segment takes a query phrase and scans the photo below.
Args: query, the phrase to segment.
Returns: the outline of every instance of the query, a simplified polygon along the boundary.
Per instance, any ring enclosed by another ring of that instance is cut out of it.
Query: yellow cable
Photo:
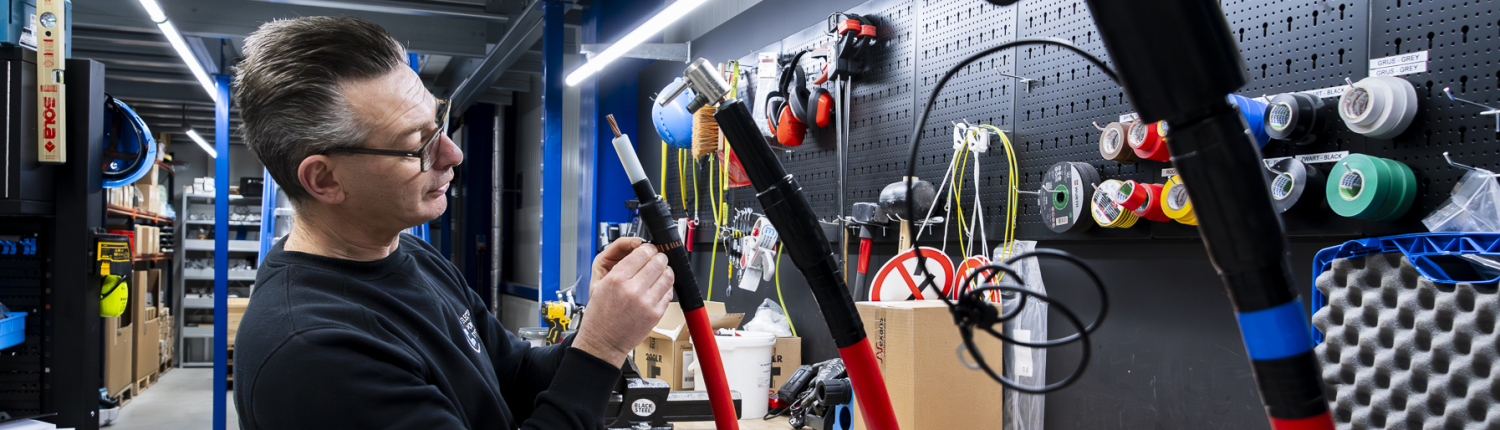
[[[777,295],[785,317],[791,329],[793,336],[798,336],[796,331],[795,326],[790,317],[781,292],[781,285],[779,276],[781,265],[781,246],[778,244],[777,251],[776,260],[775,279]]]
[[[677,154],[677,168],[679,183],[679,193],[682,205],[682,210],[687,211],[686,196],[686,185],[684,165],[684,153],[685,149],[678,149]]]
[[[663,140],[661,143],[659,186],[665,191],[667,185],[665,181],[667,169],[668,153],[668,144]]]

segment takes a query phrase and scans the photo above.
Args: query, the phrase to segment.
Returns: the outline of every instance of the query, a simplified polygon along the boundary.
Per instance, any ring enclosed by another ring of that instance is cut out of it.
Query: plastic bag
[[[744,325],[744,330],[751,331],[770,333],[778,337],[793,337],[791,329],[782,308],[776,302],[766,298],[756,311],[754,317]]]
[[[1006,342],[1003,360],[1003,374],[1016,383],[1025,386],[1046,386],[1046,349],[1027,347]],[[1045,395],[1021,393],[1014,390],[1003,390],[1003,430],[1039,430],[1043,428]],[[1002,330],[1010,338],[1036,343],[1048,339],[1047,319],[1048,303],[1033,299],[1025,301],[1024,307],[1014,319],[1004,324]],[[1025,288],[1039,293],[1046,294],[1037,257],[1030,257],[1016,262],[1013,266],[1025,282]],[[1022,294],[1004,291],[1001,296],[1002,311],[1008,312],[1021,304]],[[1016,241],[1011,244],[1010,256],[1035,250],[1036,241]],[[1005,244],[994,250],[995,261],[1000,261]]]
[[[1494,179],[1495,173],[1482,169],[1469,170],[1453,188],[1452,195],[1444,204],[1423,219],[1423,224],[1433,232],[1491,232],[1500,231],[1500,190],[1500,184]]]

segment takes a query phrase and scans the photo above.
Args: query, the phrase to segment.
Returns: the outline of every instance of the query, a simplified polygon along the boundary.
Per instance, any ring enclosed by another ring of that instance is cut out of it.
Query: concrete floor
[[[111,425],[104,428],[114,430],[211,429],[213,418],[213,370],[209,368],[179,368],[170,371],[161,377],[157,383],[135,397],[133,401],[121,409],[120,417]],[[239,425],[231,394],[226,392],[226,429],[238,429]]]

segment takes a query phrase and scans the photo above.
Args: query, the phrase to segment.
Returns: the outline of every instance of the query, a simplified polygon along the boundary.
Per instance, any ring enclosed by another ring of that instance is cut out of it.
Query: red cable
[[[1295,419],[1281,419],[1270,417],[1269,419],[1273,430],[1333,430],[1335,427],[1330,412],[1326,411],[1321,414],[1309,418]]]
[[[697,309],[685,311],[684,315],[701,369],[717,429],[724,430],[738,430],[738,415],[735,410],[715,336],[709,322],[706,308],[701,307]]]
[[[891,404],[884,379],[867,337],[852,345],[839,349],[839,353],[844,362],[867,430],[900,430]]]

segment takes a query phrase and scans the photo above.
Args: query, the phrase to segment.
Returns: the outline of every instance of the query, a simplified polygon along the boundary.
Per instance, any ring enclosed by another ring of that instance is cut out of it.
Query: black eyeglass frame
[[[421,172],[427,172],[431,167],[435,158],[429,152],[447,131],[452,104],[446,99],[438,99],[438,105],[439,116],[434,120],[440,125],[435,133],[422,145],[413,151],[374,149],[358,147],[332,148],[321,154],[342,153],[394,156],[415,158],[419,160]]]

